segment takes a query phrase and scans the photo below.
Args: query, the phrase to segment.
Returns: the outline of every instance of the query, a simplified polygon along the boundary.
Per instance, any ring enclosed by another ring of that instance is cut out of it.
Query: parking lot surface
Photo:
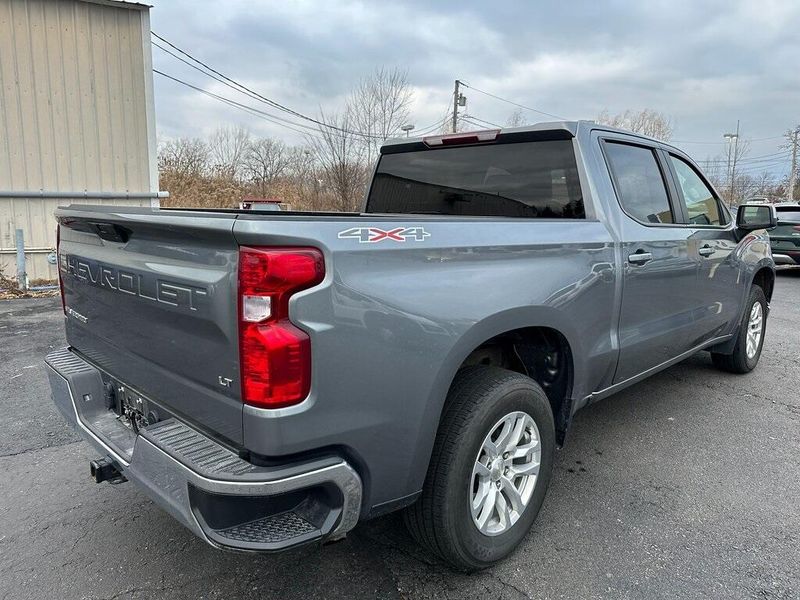
[[[517,552],[496,567],[471,576],[455,574],[414,545],[396,514],[362,524],[342,542],[275,555],[228,554],[207,547],[130,485],[95,485],[88,477],[88,461],[97,456],[66,425],[52,405],[42,360],[49,350],[64,345],[61,307],[58,298],[0,301],[0,598],[358,598],[800,598],[800,271],[782,271],[778,276],[761,362],[753,374],[737,376],[715,371],[708,355],[702,353],[578,414],[564,449],[558,453],[551,487],[533,530]]]

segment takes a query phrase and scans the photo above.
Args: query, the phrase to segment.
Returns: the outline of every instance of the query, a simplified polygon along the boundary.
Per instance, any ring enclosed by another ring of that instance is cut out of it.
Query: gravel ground
[[[395,515],[362,524],[342,542],[270,556],[223,553],[206,546],[155,506],[131,485],[95,485],[89,481],[87,461],[96,456],[65,424],[52,405],[42,360],[48,350],[64,345],[59,299],[35,299],[0,301],[0,451],[0,598],[377,598],[800,598],[800,332],[800,271],[779,272],[761,365],[746,377],[716,372],[704,353],[577,414],[566,448],[558,453],[552,485],[534,529],[516,553],[497,567],[472,576],[453,574],[414,544]]]

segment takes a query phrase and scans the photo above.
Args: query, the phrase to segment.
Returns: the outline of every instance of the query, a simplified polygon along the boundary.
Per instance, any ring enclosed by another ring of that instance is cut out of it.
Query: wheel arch
[[[754,285],[758,285],[763,290],[769,305],[774,290],[775,278],[774,264],[769,259],[763,258],[752,269],[752,273],[751,284],[744,289],[742,296],[739,316],[730,339],[720,344],[711,347],[706,349],[713,353],[725,355],[731,354],[734,350],[738,338],[738,334],[742,319],[747,308],[747,304],[751,289]]]
[[[762,288],[767,299],[767,302],[770,302],[774,290],[775,278],[775,273],[774,268],[770,265],[762,265],[761,267],[757,268],[753,276],[752,285],[757,285]]]
[[[412,488],[420,489],[426,474],[436,434],[438,430],[448,392],[458,372],[476,352],[498,340],[507,340],[518,336],[525,340],[530,340],[543,333],[560,342],[561,357],[565,359],[567,383],[563,388],[564,396],[555,404],[554,415],[558,444],[562,445],[571,417],[574,392],[583,372],[583,353],[579,336],[565,315],[550,307],[528,306],[497,313],[473,325],[456,343],[441,364],[421,423],[411,476],[414,481],[410,482]],[[527,374],[524,370],[513,368],[513,370]]]

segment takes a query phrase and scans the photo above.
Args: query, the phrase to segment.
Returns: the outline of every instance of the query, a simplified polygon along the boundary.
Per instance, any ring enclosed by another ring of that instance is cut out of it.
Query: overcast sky
[[[452,99],[453,80],[457,78],[490,93],[569,119],[593,118],[601,111],[650,108],[665,113],[672,120],[675,141],[699,160],[724,153],[723,132],[734,130],[740,118],[742,139],[753,138],[750,156],[779,171],[788,171],[788,158],[773,157],[782,141],[775,138],[800,119],[800,1],[640,2],[534,2],[470,1],[356,2],[350,1],[152,0],[151,23],[154,31],[220,71],[268,97],[306,114],[337,110],[355,83],[379,66],[406,69],[415,97],[411,121],[419,129],[442,119]],[[220,125],[242,124],[257,134],[278,137],[289,143],[302,143],[302,136],[155,75],[156,113],[160,137],[205,135]],[[189,68],[153,47],[154,67],[200,87],[250,105],[274,112]],[[468,114],[504,125],[515,107],[466,88]],[[532,122],[553,119],[527,110],[524,116]]]

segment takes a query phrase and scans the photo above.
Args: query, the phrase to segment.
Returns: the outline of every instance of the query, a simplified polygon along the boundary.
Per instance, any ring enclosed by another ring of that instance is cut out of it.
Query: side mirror
[[[777,219],[775,210],[773,206],[769,204],[743,204],[738,207],[736,222],[737,229],[744,231],[750,231],[774,228],[777,224]]]

